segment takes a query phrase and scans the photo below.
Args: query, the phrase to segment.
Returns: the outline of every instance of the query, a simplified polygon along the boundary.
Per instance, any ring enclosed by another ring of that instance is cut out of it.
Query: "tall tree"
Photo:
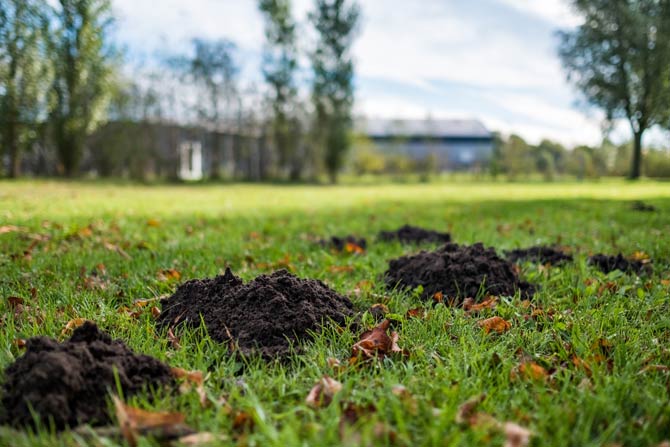
[[[59,0],[59,6],[55,9],[56,25],[50,44],[54,74],[51,104],[51,123],[60,160],[66,176],[75,176],[78,172],[86,138],[104,120],[107,106],[112,94],[114,81],[114,62],[117,56],[109,41],[109,34],[113,21],[110,0]]]
[[[46,20],[46,3],[42,0],[0,0],[0,140],[9,157],[8,173],[10,177],[20,176],[21,153],[30,145],[36,134],[40,119],[44,119],[46,83],[48,79],[48,66],[45,61],[44,35],[43,31]]]
[[[583,93],[590,103],[604,110],[609,120],[624,118],[628,120],[634,137],[634,146],[630,178],[635,179],[640,176],[643,134],[647,129],[660,122],[667,106],[667,84],[670,74],[670,2],[666,0],[572,0],[573,8],[585,21],[574,31],[562,32],[559,53],[569,77]]]
[[[185,74],[198,90],[201,97],[196,108],[199,120],[209,126],[215,132],[212,144],[210,170],[210,178],[218,178],[221,161],[221,143],[218,132],[224,119],[233,120],[233,108],[236,101],[237,93],[236,78],[239,70],[235,62],[234,54],[236,47],[234,43],[226,39],[212,41],[200,39],[193,39],[194,50],[193,57],[189,59],[183,59],[177,63],[186,69]]]
[[[273,109],[272,126],[272,137],[279,156],[280,168],[284,171],[288,170],[291,180],[298,180],[301,175],[304,162],[298,151],[300,144],[300,125],[297,113],[298,105],[298,92],[295,81],[298,53],[296,42],[296,24],[292,16],[291,7],[291,0],[259,0],[259,8],[265,18],[265,28],[266,44],[264,52],[263,69],[264,78],[270,88],[269,97]]]
[[[309,16],[318,34],[318,41],[312,57],[312,62],[314,75],[312,96],[315,110],[315,135],[325,150],[324,160],[331,182],[336,183],[338,172],[343,164],[345,155],[350,145],[349,137],[352,121],[351,115],[354,97],[354,88],[353,84],[354,66],[351,50],[360,15],[360,9],[356,1],[338,0],[316,0],[315,9]]]

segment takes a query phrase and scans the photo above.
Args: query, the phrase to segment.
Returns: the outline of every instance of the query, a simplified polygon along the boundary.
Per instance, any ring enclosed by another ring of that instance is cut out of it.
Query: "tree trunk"
[[[641,172],[642,145],[642,136],[645,129],[642,129],[634,133],[634,140],[633,155],[630,174],[628,179],[635,180],[640,178]]]
[[[220,151],[220,134],[216,131],[214,131],[212,137],[212,145],[210,153],[210,168],[209,177],[214,180],[219,179],[220,175],[220,166],[221,162]]]

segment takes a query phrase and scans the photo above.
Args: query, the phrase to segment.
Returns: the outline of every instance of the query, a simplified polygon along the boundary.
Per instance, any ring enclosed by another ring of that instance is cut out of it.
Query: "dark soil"
[[[348,244],[352,244],[365,250],[367,247],[367,242],[365,238],[360,238],[356,236],[352,235],[342,236],[344,237],[333,236],[328,239],[320,241],[322,245],[331,247],[338,251],[344,251],[347,245]]]
[[[319,280],[300,279],[284,270],[277,271],[270,275],[262,275],[245,284],[228,269],[225,273],[212,279],[192,280],[181,285],[172,296],[162,302],[162,312],[158,320],[159,326],[168,327],[184,324],[193,327],[199,327],[202,318],[210,336],[218,342],[233,342],[230,347],[245,355],[257,353],[267,359],[287,354],[291,343],[307,338],[310,332],[318,332],[323,324],[331,320],[339,324],[345,324],[345,317],[352,315],[352,304],[349,299],[336,293]]]
[[[385,274],[385,280],[388,287],[414,288],[423,286],[422,298],[429,299],[442,292],[445,304],[459,304],[465,297],[482,298],[486,295],[497,295],[511,296],[520,290],[522,297],[531,297],[535,291],[534,286],[520,280],[513,264],[499,257],[493,248],[486,248],[480,242],[469,246],[450,243],[432,252],[422,251],[415,255],[400,257],[389,262],[389,268]]]
[[[169,366],[152,357],[135,354],[121,340],[112,340],[109,335],[100,331],[94,323],[86,323],[74,331],[70,339],[62,343],[47,337],[37,337],[27,340],[25,353],[5,369],[2,390],[0,423],[18,427],[33,426],[35,421],[31,412],[31,407],[45,425],[52,421],[55,428],[61,430],[82,424],[103,425],[111,422],[106,400],[110,392],[116,392],[115,370],[125,398],[143,390],[175,384]]]
[[[431,243],[446,243],[451,241],[451,235],[448,233],[442,233],[436,231],[408,225],[405,225],[394,231],[381,231],[379,234],[379,239],[386,242],[397,241],[408,244]]]
[[[525,261],[535,263],[557,265],[566,262],[570,262],[574,259],[572,256],[556,248],[548,246],[535,246],[523,249],[517,249],[509,251],[505,251],[506,258],[510,261],[516,263]]]
[[[597,254],[589,257],[588,262],[589,264],[593,265],[606,274],[616,270],[627,272],[642,273],[651,270],[651,266],[647,263],[640,261],[627,259],[620,253],[615,256],[611,256],[603,254]]]
[[[635,201],[631,203],[631,208],[633,211],[646,212],[656,212],[657,210],[658,209],[654,206],[650,204],[648,204],[642,201]]]

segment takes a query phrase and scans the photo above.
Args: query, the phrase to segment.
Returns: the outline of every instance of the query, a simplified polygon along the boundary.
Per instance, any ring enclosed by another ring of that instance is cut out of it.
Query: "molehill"
[[[637,260],[631,260],[626,258],[620,253],[615,256],[613,256],[602,254],[597,254],[592,256],[588,259],[588,263],[594,266],[606,274],[615,270],[619,270],[626,272],[642,273],[651,270],[651,266],[647,263]]]
[[[338,251],[344,251],[348,244],[352,244],[364,250],[367,248],[367,242],[365,238],[354,236],[356,235],[347,235],[342,237],[338,236],[332,236],[328,239],[322,240],[321,244],[325,246],[329,246],[333,248]]]
[[[523,249],[517,249],[509,251],[505,251],[506,258],[510,261],[516,263],[524,261],[535,263],[557,265],[566,262],[570,262],[574,259],[572,256],[560,250],[550,246],[534,246]]]
[[[162,301],[162,312],[158,320],[159,327],[171,327],[182,325],[198,328],[202,318],[209,334],[214,340],[223,343],[231,343],[231,349],[237,349],[242,355],[259,354],[268,360],[289,353],[291,343],[300,341],[308,337],[309,332],[319,332],[323,324],[331,320],[338,324],[344,324],[346,317],[352,315],[352,304],[349,299],[336,293],[319,280],[301,279],[284,270],[277,271],[270,275],[262,275],[245,284],[227,268],[224,274],[211,279],[191,280],[181,285],[172,296]]]
[[[101,332],[95,324],[88,322],[74,330],[70,338],[62,343],[47,337],[35,337],[27,341],[25,353],[5,369],[2,390],[0,424],[17,427],[34,426],[34,420],[31,409],[37,414],[42,422],[47,425],[52,421],[55,428],[61,430],[82,424],[103,425],[111,422],[106,400],[110,392],[116,393],[115,370],[125,398],[145,390],[175,385],[169,366],[152,357],[135,354],[121,340],[113,340],[108,334]]]
[[[522,297],[531,297],[535,291],[534,286],[520,279],[512,263],[499,257],[493,248],[485,248],[481,242],[469,246],[450,243],[434,251],[423,251],[414,255],[401,257],[390,261],[385,276],[386,285],[390,288],[398,287],[412,289],[423,286],[422,297],[426,299],[433,297],[439,292],[443,295],[445,304],[460,304],[464,298],[483,298],[485,294],[511,296],[520,290]]]
[[[394,231],[381,231],[378,236],[380,240],[385,242],[398,241],[407,244],[430,243],[446,243],[451,241],[451,237],[449,233],[443,233],[436,231],[408,225],[405,225]]]

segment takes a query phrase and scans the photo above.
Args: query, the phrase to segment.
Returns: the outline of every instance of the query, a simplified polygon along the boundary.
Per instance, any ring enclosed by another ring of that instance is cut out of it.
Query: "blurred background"
[[[548,181],[605,177],[670,177],[670,156],[667,131],[670,125],[670,4],[663,0],[480,0],[473,2],[442,0],[162,0],[0,0],[0,175],[7,177],[48,177],[125,178],[146,181],[240,181],[325,182],[390,179],[428,181],[445,177]]]

